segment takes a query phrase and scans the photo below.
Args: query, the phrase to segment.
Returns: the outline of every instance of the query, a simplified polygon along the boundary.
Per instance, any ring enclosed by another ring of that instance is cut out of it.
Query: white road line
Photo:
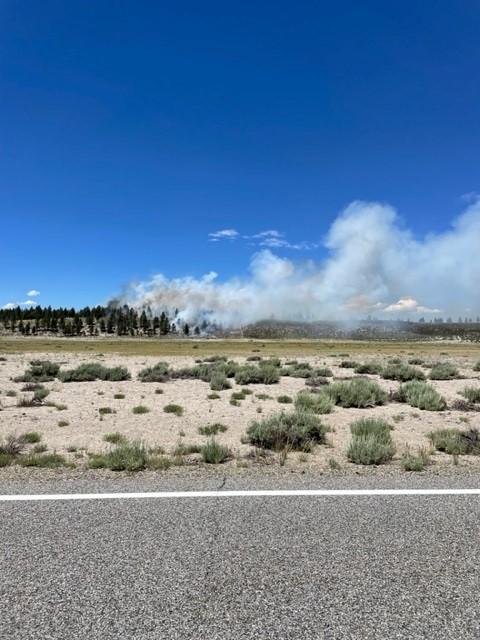
[[[20,494],[0,495],[0,502],[60,501],[97,500],[151,499],[236,498],[277,497],[356,497],[373,496],[377,497],[396,496],[480,496],[480,489],[342,489],[332,490],[316,489],[310,490],[306,489],[288,490],[250,490],[200,491],[176,491],[117,493],[78,493],[56,494],[34,494],[26,495]]]

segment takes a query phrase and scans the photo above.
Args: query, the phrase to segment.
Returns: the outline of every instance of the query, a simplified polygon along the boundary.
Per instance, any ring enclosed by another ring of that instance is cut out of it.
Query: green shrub
[[[177,416],[182,416],[184,411],[183,407],[177,404],[169,404],[165,406],[164,405],[163,411],[166,413],[171,413],[176,415]]]
[[[478,387],[465,387],[461,393],[470,403],[480,403],[480,388]]]
[[[410,381],[401,385],[398,394],[399,401],[408,403],[412,406],[422,410],[437,411],[442,411],[446,409],[447,404],[444,398],[432,386],[425,382],[419,381]]]
[[[333,373],[330,368],[326,367],[321,367],[315,369],[312,377],[332,377]]]
[[[459,431],[455,429],[440,429],[432,432],[428,435],[435,449],[453,455],[462,455],[466,454],[475,455],[480,455],[480,432],[477,428],[473,428],[463,431]]]
[[[100,407],[98,410],[101,416],[102,415],[111,414],[115,413],[113,409],[110,407]]]
[[[392,428],[385,420],[378,418],[363,418],[353,422],[350,427],[350,430],[353,436],[363,437],[370,436],[374,436],[379,440],[387,443],[391,441],[391,436],[390,432]]]
[[[180,442],[173,451],[173,455],[177,457],[182,456],[200,453],[201,451],[201,446],[196,444],[187,444]]]
[[[125,399],[125,394],[121,393],[117,393],[113,395],[114,399]]]
[[[46,444],[40,443],[42,444],[36,444],[33,448],[33,452],[36,453],[42,453],[46,452],[48,448]],[[70,447],[69,449],[66,450],[70,450]]]
[[[162,455],[153,455],[148,457],[147,462],[147,466],[149,469],[158,471],[163,470],[167,470],[173,465],[172,460],[168,456]]]
[[[124,435],[123,435],[119,432],[111,432],[113,433],[108,433],[103,436],[103,440],[106,442],[113,444],[118,444],[126,442],[126,439]]]
[[[54,453],[34,454],[19,457],[18,462],[21,466],[28,467],[53,468],[68,466],[68,464],[64,456]]]
[[[354,370],[356,374],[380,374],[382,371],[382,365],[378,362],[368,362],[366,363],[362,363],[357,365]]]
[[[84,363],[73,369],[62,371],[59,374],[59,378],[64,382],[85,382],[98,380],[109,381],[122,381],[129,380],[131,377],[129,371],[124,367],[115,367],[109,368],[97,363]]]
[[[328,386],[325,391],[330,397],[334,404],[347,408],[353,407],[362,408],[371,407],[384,404],[388,397],[387,393],[375,382],[369,379],[361,378],[355,378],[348,381],[339,381]]]
[[[61,420],[57,422],[59,428],[60,427],[65,427],[69,425],[69,422],[64,420]]]
[[[170,376],[170,368],[168,363],[164,362],[160,362],[155,365],[151,367],[146,368],[140,371],[138,375],[138,379],[142,382],[164,382],[169,380]]]
[[[349,360],[344,360],[340,362],[339,367],[344,368],[350,368],[354,369],[361,365],[357,361]]]
[[[260,399],[261,400],[265,400],[272,399],[272,396],[269,395],[265,393],[258,393],[260,394],[256,394],[256,398]]]
[[[222,433],[227,431],[228,427],[220,423],[215,423],[213,424],[209,424],[205,426],[198,428],[198,432],[202,435],[207,436],[217,435],[218,433]]]
[[[163,389],[159,388],[155,389],[155,394],[158,394],[159,395],[164,393]]]
[[[0,452],[0,468],[8,466],[14,462],[14,457],[8,454]]]
[[[108,468],[114,471],[140,471],[146,468],[148,460],[148,455],[145,446],[139,441],[130,442],[125,440],[120,442],[109,452],[105,454],[95,454],[90,457],[89,464],[89,468]]]
[[[26,432],[20,436],[21,440],[26,443],[30,444],[34,444],[40,442],[41,438],[41,434],[37,432]]]
[[[218,399],[220,399],[221,396],[219,394],[214,392],[207,395],[207,398],[211,400]]]
[[[133,406],[132,412],[135,414],[144,414],[150,412],[150,409],[147,407],[143,405],[139,405],[134,407]]]
[[[385,463],[392,459],[395,452],[395,448],[391,436],[391,427],[385,420],[373,418],[365,418],[353,422],[350,427],[352,438],[347,453],[349,460],[355,464],[370,465],[376,465]]]
[[[41,385],[37,385],[37,387],[34,391],[34,400],[35,400],[40,403],[49,395],[50,391]]]
[[[311,376],[313,372],[312,367],[309,363],[299,363],[292,366],[285,366],[281,371],[281,375],[297,378],[307,378]]]
[[[422,370],[412,366],[404,364],[388,364],[382,372],[382,376],[384,379],[395,380],[403,382],[414,380],[425,380],[425,375]]]
[[[421,447],[416,454],[411,452],[408,448],[403,454],[401,462],[402,468],[406,471],[410,471],[419,472],[424,470],[425,466],[429,464],[430,456],[427,450]]]
[[[310,451],[315,444],[325,444],[325,438],[328,428],[320,422],[317,416],[309,412],[303,411],[296,411],[291,413],[281,412],[251,423],[247,430],[247,439],[253,445],[261,448],[279,450],[287,446],[297,450]]]
[[[478,361],[474,364],[473,369],[475,371],[480,371],[480,361]]]
[[[298,411],[306,411],[318,414],[327,414],[332,412],[334,404],[330,396],[325,393],[311,393],[307,391],[300,391],[295,398],[295,409]]]
[[[425,361],[421,358],[415,357],[408,359],[408,363],[411,365],[424,365],[425,363]]]
[[[15,378],[15,382],[45,382],[54,380],[58,376],[60,367],[59,365],[47,360],[34,360],[30,362],[30,368],[21,376]]]
[[[230,389],[231,385],[227,378],[225,374],[221,372],[214,372],[211,377],[210,384],[210,389],[213,391],[220,391]]]
[[[439,451],[454,455],[461,455],[467,453],[467,442],[462,439],[461,434],[458,430],[449,428],[451,429],[439,429],[428,434],[434,448]]]
[[[202,456],[203,461],[208,464],[219,464],[224,462],[228,460],[231,456],[231,452],[229,448],[225,446],[220,444],[212,437],[206,444],[202,446],[200,452]]]
[[[460,377],[458,369],[451,363],[446,362],[436,364],[431,368],[430,375],[430,379],[435,380],[449,380],[454,379]]]
[[[236,392],[232,392],[231,397],[232,400],[241,401],[239,400],[244,400],[246,396],[245,395],[243,391],[234,391]]]
[[[348,459],[355,464],[370,465],[378,465],[383,464],[391,460],[395,452],[395,448],[393,443],[385,443],[373,435],[367,436],[358,436],[352,437],[347,453]]]
[[[277,397],[277,402],[278,402],[282,404],[290,404],[294,401],[293,400],[290,396],[286,395],[281,395]]]
[[[280,378],[280,374],[277,368],[269,364],[261,364],[264,366],[245,366],[238,369],[235,374],[235,382],[240,385],[252,384],[273,384],[278,382]]]

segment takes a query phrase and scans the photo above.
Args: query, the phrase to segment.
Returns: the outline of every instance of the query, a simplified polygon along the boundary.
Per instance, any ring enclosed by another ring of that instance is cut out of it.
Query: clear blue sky
[[[200,275],[213,269],[225,278],[246,272],[253,249],[247,241],[209,241],[208,233],[231,228],[246,236],[272,229],[281,231],[289,244],[320,241],[340,210],[354,199],[386,201],[397,207],[407,226],[419,235],[445,228],[462,207],[461,194],[480,190],[480,7],[477,1],[253,2],[193,2],[2,0],[0,10],[0,304],[25,299],[28,289],[38,289],[41,304],[81,305],[102,302],[131,279],[144,279],[159,271],[169,276]],[[274,251],[288,257],[321,259],[324,249],[303,250],[282,246]]]

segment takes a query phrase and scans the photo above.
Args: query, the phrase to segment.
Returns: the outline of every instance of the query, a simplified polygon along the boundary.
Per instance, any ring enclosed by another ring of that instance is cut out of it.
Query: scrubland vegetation
[[[221,465],[245,470],[254,465],[320,468],[338,472],[370,466],[388,466],[415,473],[446,464],[474,464],[479,457],[480,399],[479,360],[428,354],[416,355],[406,347],[402,353],[365,358],[357,352],[289,358],[267,355],[250,345],[255,354],[236,359],[219,353],[190,358],[155,360],[145,358],[128,360],[94,354],[81,358],[2,356],[0,371],[0,466],[42,467],[55,469],[73,467],[129,472],[162,471],[178,466]],[[58,410],[65,411],[65,421],[54,417]]]

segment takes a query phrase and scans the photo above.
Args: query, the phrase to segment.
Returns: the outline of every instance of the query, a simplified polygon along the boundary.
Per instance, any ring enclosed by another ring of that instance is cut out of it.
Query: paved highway
[[[404,639],[437,638],[454,640],[480,638],[480,496],[372,496],[337,497],[240,497],[20,502],[0,502],[0,637],[7,639],[63,640],[244,639]],[[93,482],[3,483],[0,493],[63,493],[67,491],[143,491],[203,489],[308,488],[475,487],[474,480],[405,478],[395,483],[390,479],[348,478],[313,480],[304,477],[285,480],[232,480],[126,479]]]

